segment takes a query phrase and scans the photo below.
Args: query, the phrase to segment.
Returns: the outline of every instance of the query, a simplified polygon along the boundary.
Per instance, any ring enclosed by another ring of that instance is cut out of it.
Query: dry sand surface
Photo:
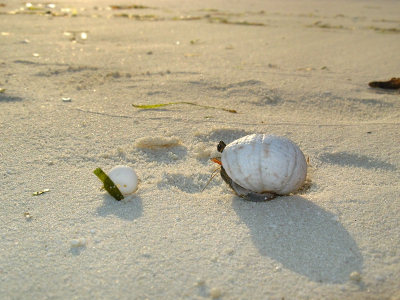
[[[370,81],[400,77],[400,1],[260,1],[144,1],[138,4],[127,1],[54,1],[55,7],[33,3],[30,9],[21,1],[2,0],[0,4],[0,195],[0,299],[400,299],[400,117],[400,96],[398,91],[369,88]],[[312,183],[307,191],[262,203],[247,202],[234,195],[219,175],[201,192],[216,166],[208,159],[216,154],[216,145],[221,140],[229,142],[250,133],[272,133],[285,136],[296,142],[310,160],[309,171]],[[135,169],[141,181],[137,193],[119,202],[100,189],[101,183],[92,172],[97,166],[106,171],[117,165],[128,165]],[[135,108],[131,104],[157,104],[186,101],[213,108],[181,104],[146,110]],[[144,5],[148,8],[109,9],[110,5]],[[50,190],[35,197],[31,194],[45,189]],[[164,145],[151,145],[162,140]],[[236,110],[237,114],[220,109]]]

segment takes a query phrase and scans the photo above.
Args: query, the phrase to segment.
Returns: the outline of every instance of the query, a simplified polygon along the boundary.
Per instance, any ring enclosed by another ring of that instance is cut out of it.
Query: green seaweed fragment
[[[150,9],[151,7],[140,5],[111,5],[110,8],[114,10],[123,9],[121,10],[128,9]]]
[[[113,14],[114,17],[121,17],[138,20],[139,21],[154,21],[163,20],[157,15],[145,15],[129,14],[123,13],[121,14]]]
[[[125,198],[123,196],[122,194],[118,188],[114,183],[107,175],[101,168],[98,168],[93,171],[93,173],[103,182],[104,186],[104,187],[109,194],[118,201],[119,201]]]
[[[218,9],[208,8],[204,8],[206,9],[201,9],[198,11],[211,12],[218,12]]]
[[[350,30],[354,30],[354,28],[351,28],[345,27],[341,25],[332,25],[325,23],[320,22],[322,21],[317,21],[310,25],[305,26],[308,27],[312,27],[326,29],[337,29]]]
[[[396,34],[400,33],[400,29],[396,28],[383,28],[371,26],[367,28],[370,29],[377,31],[376,32],[385,34],[386,33],[392,33]]]
[[[39,7],[29,6],[27,9],[30,11],[42,11],[45,9],[43,7]]]
[[[37,196],[50,191],[50,189],[43,189],[43,190],[36,192],[32,193],[33,196]]]
[[[184,102],[172,102],[163,104],[145,105],[138,105],[132,104],[132,106],[137,108],[144,109],[152,109],[167,106],[167,105],[186,104],[200,107],[207,108],[218,109],[232,113],[237,113],[237,111],[235,110],[210,106],[202,105],[190,102],[186,102],[182,101]]]
[[[200,20],[204,18],[200,16],[180,16],[178,17],[173,17],[172,20],[175,21],[185,21],[196,20]]]
[[[214,23],[226,24],[233,25],[237,25],[256,26],[266,26],[266,24],[262,23],[255,22],[241,21],[229,21],[228,19],[224,18],[215,17],[209,19],[209,22]]]

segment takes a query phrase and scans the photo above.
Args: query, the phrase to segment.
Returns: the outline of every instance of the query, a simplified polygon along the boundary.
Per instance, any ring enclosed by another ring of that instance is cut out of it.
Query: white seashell
[[[129,195],[133,193],[138,189],[138,185],[139,181],[137,176],[134,170],[128,166],[116,166],[109,171],[108,175],[109,177],[118,188],[120,191],[122,195]]]
[[[244,197],[255,196],[260,198],[248,199],[255,201],[263,201],[271,199],[278,195],[286,195],[297,191],[303,184],[306,178],[307,172],[307,163],[304,155],[297,145],[287,138],[273,135],[263,134],[253,134],[241,138],[227,145],[221,141],[217,149],[223,154],[220,162],[222,166],[221,171],[221,175],[237,194]]]

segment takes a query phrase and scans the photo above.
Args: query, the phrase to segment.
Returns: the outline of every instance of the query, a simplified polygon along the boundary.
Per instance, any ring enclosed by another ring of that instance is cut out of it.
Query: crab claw
[[[222,162],[217,158],[211,158],[210,160],[213,162],[218,164],[222,166]]]

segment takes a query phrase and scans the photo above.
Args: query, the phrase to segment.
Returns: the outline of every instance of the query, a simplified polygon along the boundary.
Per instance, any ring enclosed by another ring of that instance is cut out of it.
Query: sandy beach
[[[400,1],[277,1],[172,1],[62,1],[26,4],[22,2],[3,0],[0,4],[0,200],[0,299],[392,299],[400,300],[400,91],[368,87],[370,81],[384,81],[400,76]],[[284,136],[294,141],[309,159],[307,188],[295,194],[260,203],[246,201],[236,196],[218,174],[203,191],[217,165],[209,160],[216,155],[218,141],[230,142],[251,133],[269,133]],[[104,191],[93,170],[99,167],[106,172],[118,165],[127,165],[135,170],[140,180],[138,192],[118,202]],[[176,103],[157,108],[142,109],[131,106]]]

